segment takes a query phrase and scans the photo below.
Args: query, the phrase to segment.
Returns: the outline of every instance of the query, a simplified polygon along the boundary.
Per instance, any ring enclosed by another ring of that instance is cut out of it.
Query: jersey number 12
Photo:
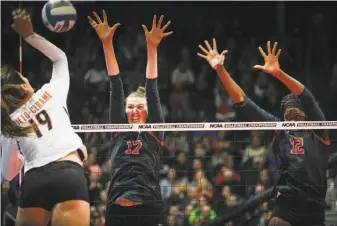
[[[36,123],[34,119],[30,119],[29,122],[33,127],[36,134],[38,138],[42,137],[42,134],[38,126],[39,125],[47,125],[49,130],[51,130],[53,128],[51,120],[48,114],[45,110],[42,110],[42,111],[35,115],[35,118],[38,123]]]
[[[305,152],[304,147],[303,138],[299,137],[294,137],[290,139],[290,142],[292,146],[291,153],[292,154],[304,154]]]

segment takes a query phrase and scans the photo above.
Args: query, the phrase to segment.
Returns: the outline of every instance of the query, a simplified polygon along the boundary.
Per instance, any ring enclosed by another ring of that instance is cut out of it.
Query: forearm
[[[296,95],[300,95],[303,93],[304,89],[304,85],[300,82],[290,76],[286,73],[284,71],[280,70],[280,71],[274,74],[274,76],[280,80],[290,91]]]
[[[157,80],[156,78],[147,78],[146,81],[146,96],[148,104],[148,107],[150,122],[156,123],[160,123],[164,122],[164,118],[163,113],[161,106],[160,98],[158,89]]]
[[[299,97],[305,109],[306,113],[309,118],[309,120],[320,120],[324,121],[325,117],[316,100],[310,91],[300,82],[290,76],[286,73],[281,70],[273,76],[277,77],[283,84],[284,84],[288,87],[290,91]]]
[[[24,40],[32,46],[40,51],[46,56],[53,62],[57,62],[61,60],[67,60],[66,54],[59,48],[44,38],[35,33],[34,34],[29,36]]]
[[[110,76],[115,76],[120,74],[118,63],[115,55],[114,48],[112,42],[108,42],[110,43],[103,43],[103,48],[105,57],[106,65],[109,77]]]
[[[146,74],[146,78],[153,79],[158,77],[158,73],[157,52],[157,47],[153,47],[148,45],[147,48],[147,61]]]
[[[244,118],[244,120],[249,120],[261,122],[262,121],[279,121],[279,119],[262,109],[251,100],[247,97],[244,97],[244,101],[236,104],[235,103],[234,108],[240,116]]]
[[[244,101],[245,94],[244,92],[236,83],[231,77],[227,71],[223,66],[219,66],[216,70],[217,74],[221,81],[223,85],[226,90],[230,95],[235,103],[240,103]]]
[[[125,121],[125,100],[123,86],[122,79],[121,81],[120,75],[116,75],[114,76],[110,76],[110,95],[109,100],[109,119],[110,123],[124,123]]]

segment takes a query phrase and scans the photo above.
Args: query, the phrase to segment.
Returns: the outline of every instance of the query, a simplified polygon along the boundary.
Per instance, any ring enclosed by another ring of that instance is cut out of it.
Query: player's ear
[[[20,88],[26,91],[28,90],[28,88],[27,84],[20,84]]]

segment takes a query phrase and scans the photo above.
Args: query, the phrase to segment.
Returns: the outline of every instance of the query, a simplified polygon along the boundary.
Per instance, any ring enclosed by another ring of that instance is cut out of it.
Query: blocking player
[[[324,225],[324,212],[326,188],[327,181],[326,176],[328,157],[324,150],[326,145],[330,144],[328,133],[324,130],[306,130],[288,131],[282,130],[275,133],[273,144],[273,148],[281,174],[277,185],[283,185],[285,189],[280,189],[274,209],[272,218],[269,224],[271,226],[286,226],[305,225],[309,226]],[[281,81],[285,85],[289,88],[292,94],[285,96],[281,102],[281,110],[285,121],[302,121],[306,120],[315,121],[324,121],[325,117],[312,94],[303,84],[288,75],[281,69],[278,61],[281,51],[280,49],[276,54],[277,44],[276,42],[271,50],[270,42],[268,40],[267,47],[267,55],[259,46],[259,50],[265,61],[263,66],[257,64],[254,68],[270,74]],[[246,96],[244,92],[233,80],[223,65],[224,60],[224,56],[227,52],[218,53],[215,39],[213,39],[213,49],[206,40],[207,50],[200,45],[199,48],[203,51],[205,55],[198,53],[199,56],[207,60],[216,71],[225,88],[231,96],[235,103],[235,107],[254,121],[278,121],[279,119],[258,107],[255,103]]]
[[[112,175],[109,191],[109,198],[107,203],[106,216],[106,226],[127,226],[131,225],[148,226],[157,226],[161,221],[161,213],[163,204],[159,182],[160,160],[160,154],[163,143],[163,133],[147,132],[127,132],[123,133],[114,133],[112,140],[112,150],[111,157],[113,162]],[[164,119],[161,107],[157,84],[158,71],[157,66],[157,49],[159,44],[163,38],[172,34],[172,32],[163,33],[169,25],[170,21],[162,27],[163,16],[161,16],[157,24],[156,16],[154,15],[151,32],[142,24],[144,30],[147,42],[147,56],[146,83],[145,89],[141,87],[136,91],[131,93],[125,100],[123,86],[117,61],[115,55],[112,40],[115,31],[119,24],[109,27],[105,11],[103,11],[103,22],[95,12],[92,14],[96,17],[96,21],[89,17],[90,23],[97,33],[102,42],[105,56],[108,73],[110,77],[110,123],[118,124],[119,123],[141,124],[148,123],[163,123]]]
[[[33,27],[30,16],[25,10],[17,9],[15,13],[12,27],[25,41],[48,57],[53,63],[53,71],[51,80],[36,92],[24,76],[10,67],[2,68],[1,73],[1,133],[8,138],[14,138],[19,144],[24,158],[25,172],[23,180],[18,212],[16,222],[16,226],[46,226],[51,218],[51,212],[53,209],[52,225],[79,225],[88,226],[90,221],[89,200],[84,171],[82,165],[87,155],[87,151],[78,135],[73,131],[67,111],[66,101],[69,88],[69,75],[67,58],[64,52],[42,37],[33,32]]]

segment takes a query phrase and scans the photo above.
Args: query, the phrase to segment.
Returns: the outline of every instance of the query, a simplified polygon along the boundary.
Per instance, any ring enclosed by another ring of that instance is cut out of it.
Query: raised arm
[[[198,56],[208,61],[212,68],[216,70],[217,74],[221,81],[224,87],[230,95],[235,103],[236,110],[240,111],[244,116],[250,120],[257,121],[278,121],[278,119],[272,115],[268,113],[259,107],[251,100],[247,97],[244,92],[236,83],[231,77],[230,75],[223,65],[225,57],[225,55],[228,51],[226,50],[219,54],[217,48],[216,40],[213,38],[213,50],[208,41],[205,41],[205,44],[208,50],[207,50],[199,44],[199,48],[203,51],[205,55],[198,53]]]
[[[110,123],[126,123],[125,110],[125,99],[122,80],[121,80],[119,68],[117,60],[115,55],[114,48],[112,40],[117,27],[121,24],[117,23],[113,27],[109,27],[105,10],[103,10],[103,22],[97,14],[96,12],[92,12],[96,19],[96,21],[89,16],[88,17],[89,21],[91,25],[96,31],[98,36],[102,42],[108,74],[110,79],[110,89],[109,112],[109,119]]]
[[[300,82],[290,76],[281,69],[278,59],[282,50],[279,49],[276,55],[277,42],[275,42],[272,49],[271,48],[270,40],[267,43],[267,55],[260,46],[259,50],[265,61],[265,65],[255,65],[254,68],[264,71],[264,72],[272,75],[278,79],[293,93],[298,96],[304,108],[305,113],[309,121],[324,121],[326,120],[325,116],[311,92]],[[316,131],[323,139],[329,139],[325,131]]]
[[[157,53],[158,46],[162,39],[163,38],[172,34],[173,32],[164,33],[165,29],[169,26],[171,22],[169,20],[166,25],[161,28],[161,25],[163,20],[163,16],[161,16],[157,24],[156,14],[153,19],[152,28],[150,32],[144,24],[142,26],[144,30],[147,42],[147,56],[146,79],[146,95],[148,106],[149,119],[148,122],[151,123],[160,123],[164,122],[164,117],[163,112],[161,106],[159,93],[157,83],[158,72]]]
[[[277,42],[274,43],[272,51],[271,49],[271,45],[269,40],[267,43],[267,55],[260,46],[259,50],[265,61],[265,65],[255,65],[254,68],[259,69],[267,73],[272,75],[278,79],[293,93],[299,97],[305,109],[307,117],[311,121],[324,121],[325,119],[324,113],[321,110],[312,94],[302,83],[295,79],[290,76],[281,69],[278,59],[282,50],[280,48],[276,55]]]
[[[65,53],[60,49],[50,42],[44,38],[33,32],[33,27],[30,16],[24,9],[18,9],[14,11],[14,22],[12,26],[13,29],[24,38],[24,40],[32,46],[37,49],[41,52],[53,62],[53,68],[52,77],[50,81],[53,87],[53,94],[61,97],[63,101],[66,101],[69,89],[70,82],[67,57]]]

